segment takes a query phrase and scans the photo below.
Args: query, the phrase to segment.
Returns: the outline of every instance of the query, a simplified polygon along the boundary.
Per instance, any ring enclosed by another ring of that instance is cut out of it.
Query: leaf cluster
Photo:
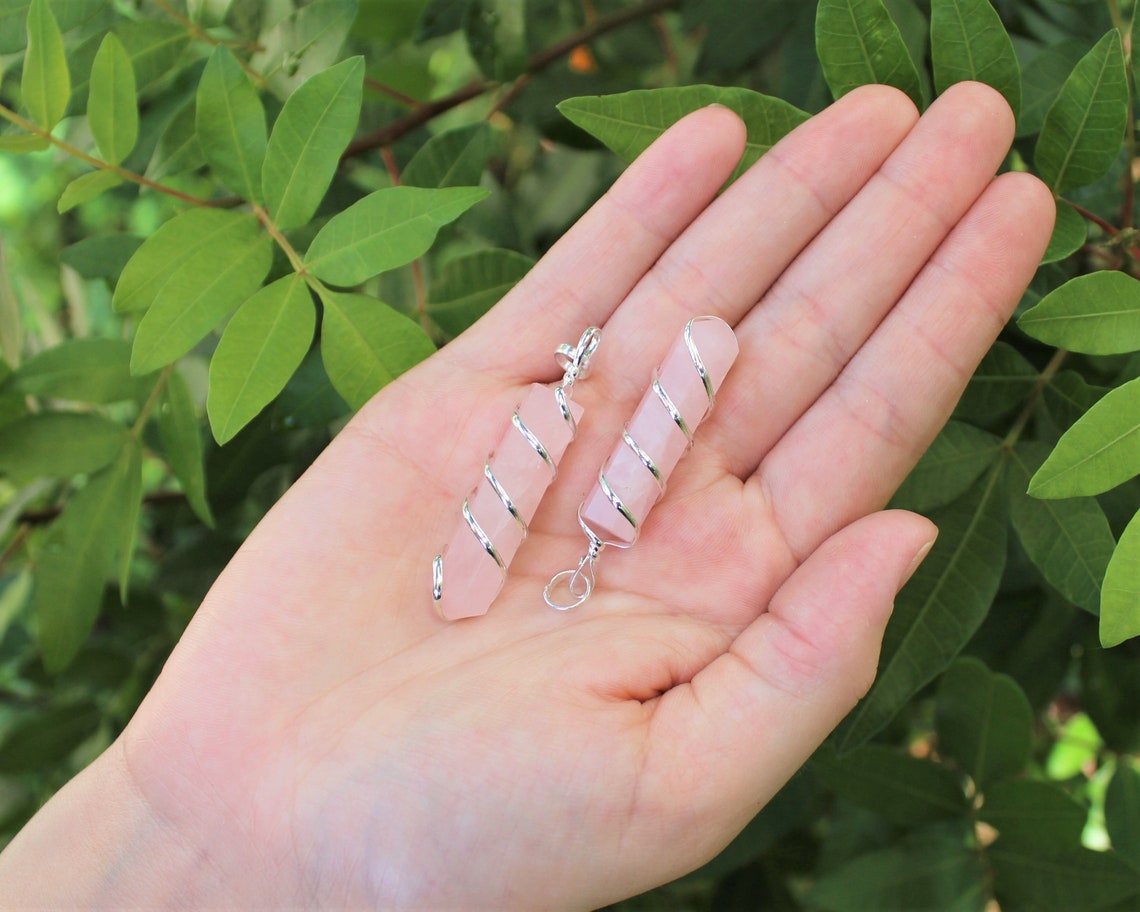
[[[0,186],[0,336],[0,840],[121,730],[215,575],[259,519],[357,407],[492,307],[632,158],[681,115],[715,101],[737,111],[747,126],[747,149],[734,177],[830,99],[871,81],[896,85],[921,108],[956,81],[982,80],[1002,93],[1017,116],[1017,139],[1005,167],[1037,173],[1057,196],[1053,241],[1016,317],[979,367],[950,421],[893,500],[933,517],[942,531],[935,549],[899,597],[873,687],[811,764],[706,868],[621,908],[864,910],[1127,910],[1140,904],[1140,662],[1140,236],[1137,231],[1133,4],[1105,0],[347,0],[265,5],[251,0],[12,0],[0,6]]]

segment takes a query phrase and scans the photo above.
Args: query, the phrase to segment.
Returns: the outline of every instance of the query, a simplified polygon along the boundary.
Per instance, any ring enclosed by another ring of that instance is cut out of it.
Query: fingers
[[[706,443],[735,474],[747,476],[773,444],[826,389],[899,298],[944,238],[987,186],[1007,152],[1013,135],[1013,118],[1004,100],[993,89],[974,83],[955,84],[939,98],[860,193],[797,258],[762,301],[737,328],[741,343],[741,357],[718,399],[718,411],[702,431]]]
[[[449,357],[469,367],[498,374],[512,383],[551,378],[555,370],[552,353],[559,344],[576,342],[586,326],[604,324],[622,299],[676,237],[711,200],[730,175],[744,150],[745,129],[739,118],[725,107],[707,107],[680,119],[643,153],[611,188],[543,258],[541,262],[482,320],[447,347]]]
[[[662,697],[652,720],[641,794],[669,796],[670,808],[686,808],[694,824],[681,830],[699,834],[703,843],[690,851],[711,857],[779,790],[867,690],[874,676],[880,643],[894,597],[933,542],[937,530],[927,519],[900,510],[867,516],[831,537],[788,578],[772,599],[769,609],[738,636],[728,651],[697,674],[690,683],[675,687]],[[722,828],[708,826],[715,819]]]
[[[926,266],[899,303],[826,392],[767,455],[757,474],[793,554],[804,555],[837,529],[886,502],[947,419],[976,366],[1010,316],[1034,272],[1050,236],[1054,210],[1051,194],[1036,178],[1011,172],[995,180]]]
[[[665,252],[607,323],[605,343],[598,351],[594,383],[603,398],[620,405],[631,405],[641,396],[650,373],[684,325],[693,316],[715,313],[733,325],[749,310],[798,253],[859,190],[913,126],[918,114],[902,92],[883,86],[866,86],[849,94],[787,135],[703,213]]]

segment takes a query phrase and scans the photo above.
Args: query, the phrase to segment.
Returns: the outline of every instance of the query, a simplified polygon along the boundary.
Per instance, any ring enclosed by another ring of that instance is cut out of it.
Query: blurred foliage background
[[[1132,4],[1116,0],[320,0],[0,0],[0,355],[0,845],[124,727],[207,589],[250,530],[373,390],[478,319],[605,190],[632,156],[681,113],[718,99],[745,116],[753,159],[803,118],[860,82],[892,81],[923,105],[954,80],[977,77],[1000,88],[1018,111],[1018,137],[1006,167],[1038,172],[1058,195],[1058,226],[1049,252],[1018,314],[977,372],[952,421],[896,497],[896,504],[931,514],[943,530],[936,550],[899,599],[875,688],[824,748],[718,859],[684,879],[618,905],[623,910],[1140,910],[1140,649],[1132,638],[1140,628],[1140,433],[1140,293],[1136,223]],[[178,250],[190,243],[188,212],[274,236],[247,292],[171,351],[139,355],[150,299],[124,307],[145,269],[163,277],[162,237]],[[321,100],[334,95],[318,78],[338,64],[363,88],[341,143],[323,153],[329,188],[286,229],[274,179],[236,187],[233,163],[264,156],[264,138],[213,137],[209,106],[235,98],[276,125],[303,84]],[[388,201],[395,186],[422,188],[432,205],[467,194],[447,217],[434,217],[426,244],[398,224],[391,263],[369,275],[322,274],[298,286],[295,332],[254,352],[265,362],[237,374],[218,337],[269,333],[248,301],[264,279],[289,281],[308,248],[344,245],[349,206]],[[346,320],[367,344],[349,351],[329,340]],[[240,399],[250,378],[262,384],[255,402]]]

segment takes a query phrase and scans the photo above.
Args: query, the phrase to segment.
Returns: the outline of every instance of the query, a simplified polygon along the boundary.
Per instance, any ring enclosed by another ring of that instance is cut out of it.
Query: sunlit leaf
[[[355,409],[360,409],[369,398],[390,381],[434,352],[434,344],[419,326],[377,300],[358,294],[329,293],[321,297],[325,306],[321,335],[321,354],[327,373],[337,391]]]
[[[1107,172],[1118,155],[1123,139],[1128,112],[1128,86],[1120,34],[1113,29],[1076,65],[1047,114],[1036,145],[1035,160],[1040,176],[1056,194],[1095,182]]]
[[[806,113],[780,99],[742,88],[698,85],[672,88],[634,91],[613,95],[570,98],[558,104],[558,110],[573,123],[597,138],[623,159],[631,162],[670,126],[686,114],[715,103],[730,108],[743,119],[747,130],[745,152],[733,175],[737,177],[781,138],[808,118]]]
[[[866,745],[839,758],[829,749],[823,749],[813,758],[811,769],[825,785],[841,797],[855,804],[868,808],[902,826],[914,826],[942,819],[963,816],[967,810],[967,803],[957,775],[946,767],[931,761],[919,759],[897,749],[882,745]]]
[[[111,463],[123,448],[127,435],[126,429],[121,425],[95,414],[71,412],[47,412],[20,419],[0,426],[0,472],[22,479],[38,477],[66,477],[96,471]]]
[[[119,175],[111,171],[97,170],[83,175],[71,182],[64,190],[58,203],[57,208],[60,213],[64,213],[95,198],[104,192],[122,184],[123,180]]]
[[[878,83],[895,86],[905,92],[921,108],[923,101],[917,70],[898,29],[881,0],[819,0],[815,24],[816,48],[825,78],[835,99],[862,85]]]
[[[523,255],[510,250],[491,249],[479,251],[450,261],[432,285],[428,303],[428,314],[449,335],[458,335],[479,318],[517,283],[531,267],[534,261]]]
[[[28,43],[24,61],[21,89],[23,103],[32,121],[45,130],[52,130],[64,115],[70,96],[70,77],[61,32],[47,0],[33,0],[27,9],[27,23]]]
[[[997,831],[1004,845],[1047,852],[1058,852],[1078,845],[1088,816],[1088,809],[1081,805],[1060,786],[1049,782],[1020,779],[994,783],[985,791],[985,799],[978,813],[980,818]]]
[[[993,673],[977,658],[962,658],[954,662],[942,677],[937,697],[935,723],[941,751],[957,759],[983,791],[991,783],[1019,774],[1028,763],[1033,743],[1034,715],[1025,694],[1014,680],[1006,675]]]
[[[837,731],[837,745],[842,752],[862,745],[892,719],[896,712],[921,688],[947,667],[986,617],[1005,566],[1007,521],[1004,515],[999,463],[978,481],[960,500],[930,515],[941,531],[935,546],[898,597],[884,638],[877,679],[868,694],[856,707]]]
[[[200,424],[189,388],[178,371],[171,371],[158,411],[158,425],[165,454],[172,470],[182,486],[190,506],[203,522],[212,527],[214,521],[207,497]]]
[[[355,131],[360,112],[364,69],[363,57],[354,57],[316,75],[303,84],[289,97],[276,121],[266,150],[262,176],[263,193],[271,216],[279,229],[288,230],[305,225],[312,217],[325,194],[339,164],[339,158]]]
[[[433,188],[478,185],[491,150],[491,128],[484,120],[445,131],[429,139],[416,153],[400,175],[401,183],[406,186]]]
[[[1089,354],[1116,354],[1140,350],[1140,282],[1123,271],[1103,270],[1073,278],[1045,296],[1038,304],[1025,312],[1018,321],[1018,325],[1028,334],[1051,345]]]
[[[126,50],[114,33],[108,33],[103,40],[92,66],[87,114],[89,125],[102,158],[112,164],[120,164],[133,149],[138,137],[139,118],[136,97],[137,91],[134,70]]]
[[[1100,639],[1103,646],[1112,647],[1140,634],[1140,513],[1136,513],[1125,529],[1110,560],[1103,580],[1100,607]]]
[[[138,446],[132,445],[121,449],[119,457],[111,466],[91,478],[87,484],[68,501],[61,517],[53,522],[38,558],[34,599],[44,663],[49,671],[59,671],[69,663],[87,638],[97,617],[103,590],[126,536],[123,530],[127,522],[134,519],[133,511],[124,508],[132,494],[138,490]]]
[[[1049,455],[1050,446],[1036,441],[1021,441],[1012,451],[1009,466],[1010,517],[1026,552],[1048,582],[1071,602],[1093,613],[1098,612],[1101,601],[1101,586],[1115,543],[1108,521],[1099,503],[1092,497],[1044,500],[1028,495],[1027,490],[1031,477]]]
[[[1029,487],[1029,493],[1036,497],[1055,498],[1099,494],[1140,473],[1140,378],[1113,389],[1102,398],[1062,436],[1052,453],[1034,476]]]
[[[256,202],[261,200],[261,171],[267,144],[265,114],[255,89],[239,63],[224,45],[215,48],[202,74],[196,97],[196,127],[201,147],[214,173],[229,189],[248,200]]]
[[[1021,101],[1021,81],[1020,70],[1011,41],[997,12],[989,0],[931,0],[931,47],[936,91],[940,94],[954,83],[971,80],[982,82],[993,87],[1005,97],[1015,115],[1019,113]]]
[[[270,238],[260,232],[254,216],[228,212],[193,210],[168,223],[139,249],[120,279],[119,290],[131,279],[129,287],[135,298],[143,288],[154,291],[153,300],[139,324],[135,336],[131,368],[135,374],[149,372],[181,357],[258,288],[271,266],[272,254]],[[167,228],[181,242],[176,263],[162,263],[161,253],[169,244],[151,246]],[[186,233],[190,227],[206,227],[205,235]],[[190,222],[189,215],[215,216],[209,219],[198,217]]]
[[[281,391],[306,354],[312,341],[316,322],[316,312],[306,283],[297,275],[288,275],[265,287],[243,304],[228,324],[211,361],[207,410],[215,439],[222,444],[226,443]]]
[[[440,227],[454,220],[487,195],[488,191],[478,188],[427,189],[407,187],[395,187],[374,192],[329,220],[314,239],[305,258],[309,270],[322,280],[341,287],[356,285],[377,274],[411,262],[429,249]]]
[[[895,494],[893,504],[915,511],[925,511],[946,505],[964,493],[997,458],[1000,452],[1001,439],[996,436],[959,421],[950,421],[935,439]]]

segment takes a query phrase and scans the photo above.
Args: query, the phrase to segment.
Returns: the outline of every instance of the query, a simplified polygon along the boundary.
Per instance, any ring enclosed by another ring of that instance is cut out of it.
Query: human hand
[[[948,90],[920,121],[903,94],[879,86],[856,90],[794,132],[715,201],[743,148],[743,126],[726,109],[702,109],[669,130],[481,323],[373,398],[257,528],[216,583],[128,730],[88,776],[128,785],[148,823],[126,826],[162,851],[150,881],[179,904],[456,909],[590,909],[690,871],[717,852],[792,775],[869,686],[893,597],[934,538],[934,526],[909,512],[878,512],[945,421],[974,368],[1011,313],[1049,238],[1054,203],[1045,187],[1026,173],[993,177],[1013,136],[1012,114],[993,90],[968,83]],[[526,384],[559,377],[551,352],[593,323],[605,327],[590,378],[574,390],[587,413],[498,598],[487,616],[447,625],[431,611],[430,565]],[[554,572],[575,564],[585,544],[574,515],[662,355],[690,316],[717,313],[736,328],[742,354],[633,550],[606,554],[592,600],[566,614],[545,607],[541,589]]]

